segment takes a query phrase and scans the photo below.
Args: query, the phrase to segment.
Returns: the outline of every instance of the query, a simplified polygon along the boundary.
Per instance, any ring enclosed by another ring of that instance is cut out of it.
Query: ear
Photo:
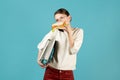
[[[69,21],[73,20],[72,19],[70,15],[68,17]]]

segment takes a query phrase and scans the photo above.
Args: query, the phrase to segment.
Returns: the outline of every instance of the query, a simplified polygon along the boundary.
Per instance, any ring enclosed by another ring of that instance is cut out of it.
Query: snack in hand
[[[66,22],[58,22],[52,25],[52,31],[54,31],[56,29],[61,29],[65,27],[66,26],[67,26]]]

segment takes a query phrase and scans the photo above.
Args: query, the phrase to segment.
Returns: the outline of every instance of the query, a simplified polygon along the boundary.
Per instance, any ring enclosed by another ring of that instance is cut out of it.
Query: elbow
[[[73,48],[70,48],[70,54],[72,55],[77,53],[77,50]]]

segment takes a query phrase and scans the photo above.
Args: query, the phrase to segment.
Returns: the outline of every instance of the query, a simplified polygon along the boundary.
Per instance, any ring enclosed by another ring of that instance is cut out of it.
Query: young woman
[[[76,60],[77,54],[82,44],[83,40],[83,30],[79,28],[73,28],[70,23],[72,18],[71,17],[70,13],[65,9],[63,8],[58,9],[54,14],[54,17],[56,21],[56,23],[52,25],[57,25],[57,24],[65,22],[67,25],[66,24],[63,28],[59,27],[53,32],[54,31],[50,31],[38,45],[39,52],[38,53],[38,61],[37,61],[39,65],[43,68],[47,68],[46,69],[44,76],[44,80],[74,80],[73,70],[77,69],[76,68]],[[53,34],[56,40],[55,49],[54,53],[53,58],[50,62],[49,64],[45,65],[44,65],[39,61],[40,57],[40,53],[45,44],[47,40],[53,37]]]

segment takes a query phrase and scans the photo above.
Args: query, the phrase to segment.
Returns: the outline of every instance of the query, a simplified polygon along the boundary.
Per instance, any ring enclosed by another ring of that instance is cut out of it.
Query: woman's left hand
[[[69,34],[73,33],[72,32],[72,30],[70,26],[66,26],[62,29],[64,30]]]

